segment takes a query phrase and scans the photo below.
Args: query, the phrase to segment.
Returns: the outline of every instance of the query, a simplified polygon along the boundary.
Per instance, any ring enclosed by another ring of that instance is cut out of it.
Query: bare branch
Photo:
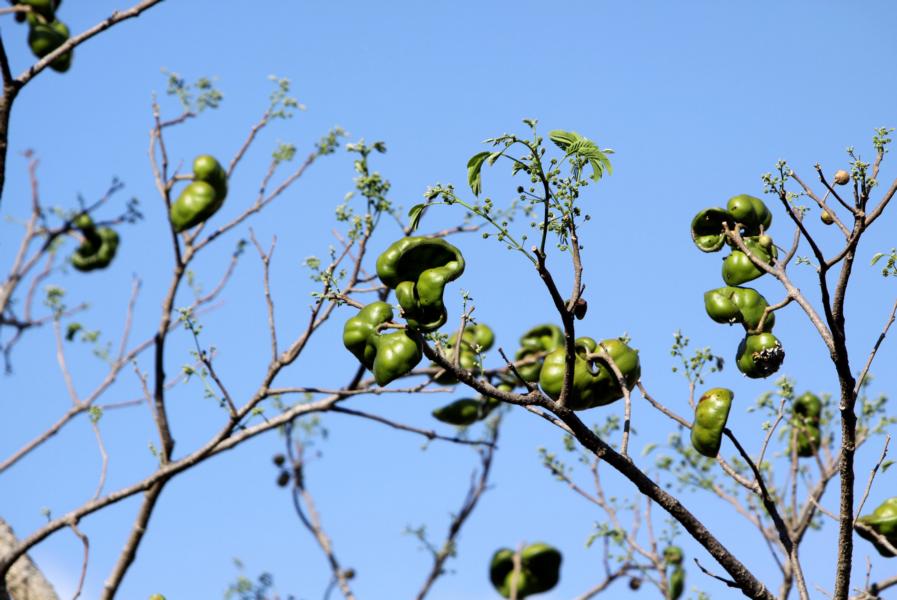
[[[439,551],[435,554],[432,567],[421,589],[416,596],[416,600],[423,600],[435,582],[444,572],[444,565],[449,558],[454,556],[457,545],[456,539],[465,523],[474,510],[481,496],[486,490],[493,457],[498,437],[500,421],[496,421],[490,425],[491,431],[491,439],[486,448],[480,453],[481,467],[479,478],[474,472],[470,488],[460,509],[452,519],[448,533]]]
[[[143,12],[161,2],[163,0],[143,0],[130,8],[122,11],[115,11],[107,18],[80,34],[71,37],[58,47],[49,53],[23,72],[15,79],[15,83],[21,88],[59,57],[72,50],[82,43],[118,23],[138,16]]]
[[[870,473],[869,479],[860,502],[856,510],[856,515],[854,519],[854,526],[855,526],[859,518],[870,491],[875,477],[886,457],[891,436],[887,433],[880,457],[878,461],[873,468]]]

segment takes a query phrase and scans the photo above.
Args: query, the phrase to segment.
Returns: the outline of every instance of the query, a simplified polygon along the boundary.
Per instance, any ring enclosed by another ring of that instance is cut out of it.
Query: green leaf
[[[421,203],[415,205],[409,210],[408,215],[410,219],[409,226],[411,232],[416,231],[419,226],[426,204]]]
[[[650,444],[646,445],[642,451],[642,456],[646,456],[652,452],[658,445],[659,444],[653,443],[648,443]]]
[[[504,154],[504,151],[497,151],[490,154],[487,159],[488,166],[492,166],[497,160],[499,158]]]
[[[482,185],[480,172],[483,164],[485,161],[492,153],[484,151],[474,155],[468,162],[468,183],[473,193],[477,196],[480,194]]]
[[[568,153],[568,148],[576,142],[582,139],[580,135],[574,132],[569,132],[561,130],[554,130],[549,132],[549,138],[562,150]]]
[[[889,469],[894,463],[894,461],[893,460],[889,460],[882,463],[881,468],[882,473],[883,473]]]
[[[884,253],[880,252],[874,255],[871,260],[870,265],[875,265],[884,255]]]
[[[533,119],[526,118],[522,120],[522,122],[534,130],[536,127],[538,121],[535,119]]]

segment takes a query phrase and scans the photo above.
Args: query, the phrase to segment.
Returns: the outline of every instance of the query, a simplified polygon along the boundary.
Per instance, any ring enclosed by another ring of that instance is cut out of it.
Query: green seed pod
[[[455,280],[463,273],[465,265],[464,258],[458,249],[441,238],[407,237],[395,242],[377,258],[377,273],[384,285],[395,290],[397,300],[402,308],[404,318],[410,326],[423,332],[434,331],[446,323],[447,313],[443,300],[444,289],[448,282]]]
[[[809,424],[803,424],[798,427],[796,435],[796,444],[797,456],[805,458],[814,456],[821,444],[821,430]]]
[[[200,155],[194,160],[193,167],[194,181],[183,190],[176,201],[171,207],[170,218],[173,227],[176,232],[182,232],[208,220],[212,215],[220,209],[227,195],[227,173],[214,157],[207,155]]]
[[[68,40],[70,32],[67,26],[59,21],[44,23],[36,21],[30,25],[28,40],[30,48],[35,56],[42,58],[55,50]],[[58,72],[66,72],[70,67],[73,55],[71,50],[56,58],[50,63],[50,67]]]
[[[489,350],[494,343],[494,333],[486,324],[477,324],[465,328],[460,347],[459,367],[478,374],[482,368],[477,348],[482,352]],[[445,385],[454,385],[459,381],[447,371],[442,371],[433,379],[438,383]],[[447,360],[452,361],[457,343],[457,335],[453,334],[449,339],[445,353]],[[433,362],[431,366],[438,366]]]
[[[623,391],[609,365],[599,358],[586,359],[585,357],[596,352],[599,345],[592,338],[582,337],[576,340],[576,355],[571,387],[567,400],[567,407],[573,410],[581,410],[609,404],[623,397]],[[618,339],[605,339],[601,344],[620,370],[627,389],[631,390],[640,376],[640,365],[638,351],[633,349]],[[543,390],[554,399],[558,399],[562,390],[566,361],[566,349],[561,347],[546,356],[540,374],[539,382]]]
[[[745,288],[729,286],[705,292],[704,296],[705,308],[708,315],[716,322],[729,324],[742,323],[746,330],[754,330],[758,328],[768,303],[764,297],[752,288]],[[771,312],[767,315],[763,328],[764,331],[771,331],[775,323],[775,314]]]
[[[534,327],[522,335],[519,341],[521,348],[515,353],[515,362],[540,353],[549,353],[564,345],[564,333],[557,325],[545,324]],[[532,383],[538,381],[545,357],[534,363],[517,367],[518,372],[525,381]]]
[[[778,339],[772,333],[763,333],[755,335],[748,335],[739,344],[736,355],[736,365],[741,372],[751,378],[764,378],[776,372],[784,361],[785,355],[784,349]]]
[[[84,236],[84,240],[71,257],[71,262],[74,268],[83,272],[106,268],[115,257],[120,240],[118,234],[110,228],[106,227],[96,228],[88,215],[84,214],[77,219],[74,224]]]
[[[740,250],[734,250],[723,260],[722,275],[723,279],[729,286],[736,286],[756,279],[766,273],[753,264],[750,258]],[[760,261],[771,265],[777,256],[777,250],[773,244],[769,249],[763,248],[756,237],[748,237],[743,239],[746,247],[754,257]]]
[[[482,401],[473,399],[460,399],[433,411],[432,415],[438,420],[445,423],[458,426],[468,426],[486,417],[492,409],[492,405]]]
[[[514,574],[514,551],[508,548],[502,548],[495,552],[490,563],[490,580],[497,591],[506,598],[510,598],[512,588],[516,589],[516,598],[521,599],[531,595],[549,591],[558,584],[562,557],[558,550],[544,543],[535,543],[523,549],[520,558],[520,569],[515,579]]]
[[[811,392],[806,392],[795,400],[793,411],[794,426],[797,430],[795,437],[798,457],[810,457],[814,456],[821,443],[821,432],[819,427],[822,409],[822,404],[820,398]]]
[[[727,211],[733,219],[742,225],[748,235],[756,235],[760,229],[768,230],[771,225],[772,219],[772,215],[763,201],[758,198],[745,194],[731,197],[727,204]]]
[[[463,335],[462,340],[473,346],[479,346],[482,352],[488,351],[494,345],[495,337],[493,330],[489,326],[482,323],[477,323],[472,326],[466,327]]]
[[[392,320],[392,308],[384,302],[374,302],[361,309],[355,317],[349,319],[344,326],[343,339],[344,346],[367,368],[371,370],[378,384],[383,386],[413,370],[422,359],[422,348],[418,340],[409,336],[404,329],[388,334],[379,334],[378,325]]]
[[[384,386],[396,379],[412,371],[420,362],[423,356],[420,342],[416,339],[410,337],[404,329],[389,334],[374,336],[371,339],[376,350],[372,371],[378,385]]]
[[[857,521],[885,538],[891,546],[897,547],[897,497],[893,497],[886,500],[870,514],[860,517]],[[892,557],[897,556],[867,531],[857,526],[857,533],[862,537],[872,543],[883,557]]]
[[[795,414],[818,423],[822,413],[822,403],[819,397],[811,392],[806,392],[795,400],[794,410]]]
[[[669,579],[669,587],[667,596],[668,600],[678,600],[683,594],[685,582],[685,570],[680,566],[678,566],[673,569]]]
[[[362,308],[356,316],[349,319],[344,325],[343,340],[344,345],[367,369],[372,369],[377,350],[371,341],[373,336],[379,335],[378,326],[393,319],[393,311],[391,306],[384,302],[374,302]]]
[[[697,404],[695,412],[695,420],[691,432],[691,439],[692,445],[697,452],[709,458],[716,458],[719,452],[722,437],[734,396],[734,392],[725,388],[713,388],[704,393]]]
[[[720,250],[723,246],[726,238],[723,224],[727,224],[730,228],[734,226],[734,220],[728,212],[721,208],[710,208],[701,211],[694,217],[691,223],[691,235],[694,243],[702,252],[715,252]]]

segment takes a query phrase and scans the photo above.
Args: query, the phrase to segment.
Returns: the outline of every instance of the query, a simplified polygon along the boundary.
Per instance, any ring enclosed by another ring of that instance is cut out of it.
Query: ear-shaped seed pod
[[[704,393],[697,403],[695,414],[695,420],[691,432],[691,441],[695,450],[701,454],[710,458],[715,458],[719,452],[722,437],[734,396],[734,392],[725,388],[713,388]]]

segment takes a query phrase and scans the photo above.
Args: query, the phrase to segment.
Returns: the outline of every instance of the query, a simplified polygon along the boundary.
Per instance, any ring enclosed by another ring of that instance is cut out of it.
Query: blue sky
[[[817,161],[829,172],[846,167],[845,147],[851,145],[870,158],[872,128],[897,125],[893,63],[897,43],[888,28],[897,10],[888,2],[676,2],[428,2],[226,2],[168,2],[78,48],[70,73],[43,73],[21,93],[13,112],[3,214],[18,218],[27,210],[29,193],[24,149],[33,148],[40,159],[40,189],[46,202],[66,206],[101,195],[114,175],[127,184],[118,202],[137,196],[146,219],[122,230],[122,250],[110,270],[94,274],[54,273],[51,282],[67,288],[70,301],[90,296],[94,305],[81,321],[115,339],[134,273],[143,279],[134,340],[152,333],[172,261],[163,205],[156,194],[147,158],[151,94],[164,92],[163,67],[188,79],[212,75],[225,97],[221,107],[171,134],[168,152],[186,165],[199,152],[231,157],[266,105],[270,74],[289,78],[306,111],[267,130],[234,179],[222,220],[250,202],[277,142],[296,142],[301,156],[332,126],[342,126],[353,139],[384,140],[390,150],[372,165],[392,182],[392,201],[410,208],[433,183],[452,183],[465,192],[466,162],[488,136],[525,130],[521,118],[539,118],[541,129],[573,129],[614,150],[614,174],[590,189],[584,201],[593,218],[582,232],[589,313],[577,330],[598,339],[628,333],[641,354],[645,386],[679,413],[688,414],[686,384],[671,369],[669,347],[677,328],[730,361],[708,384],[736,390],[733,425],[752,453],[760,447],[762,419],[745,411],[773,382],[743,379],[731,363],[740,333],[708,321],[702,306],[703,291],[720,286],[718,255],[701,255],[689,241],[688,225],[695,212],[741,193],[762,194],[760,175],[784,158],[809,181]],[[293,514],[287,494],[274,486],[270,456],[283,446],[272,433],[195,470],[168,486],[119,597],[218,598],[236,574],[230,559],[243,559],[249,576],[268,569],[282,592],[318,599],[329,581],[325,560]],[[338,414],[323,418],[329,435],[307,477],[340,559],[359,571],[355,586],[361,598],[411,596],[425,576],[429,558],[403,529],[424,524],[438,541],[462,499],[477,457],[465,447],[433,444],[421,452],[421,439]],[[584,544],[601,514],[551,478],[540,465],[536,448],[562,449],[560,433],[532,415],[515,409],[506,419],[492,487],[460,539],[459,557],[431,594],[434,599],[495,597],[484,574],[495,548],[544,539],[565,552],[562,582],[547,598],[569,598],[585,591],[600,573],[600,554]],[[312,289],[300,262],[332,245],[333,209],[352,188],[352,158],[342,151],[321,161],[252,226],[261,241],[279,236],[272,274],[284,339],[304,323]],[[99,460],[90,426],[82,420],[0,479],[0,512],[21,534],[41,525],[41,506],[58,515],[92,495]],[[468,271],[451,289],[457,316],[459,288],[471,291],[480,321],[490,324],[506,349],[530,326],[553,318],[551,305],[530,267],[493,242],[470,236],[454,240],[468,258]],[[203,318],[203,340],[219,349],[218,367],[238,395],[252,392],[268,356],[260,266],[254,252],[245,254],[221,308]],[[0,455],[6,456],[66,409],[69,402],[52,360],[52,335],[34,333],[15,351],[15,375],[0,378]],[[886,215],[859,247],[854,287],[848,298],[849,348],[856,362],[866,356],[894,300],[893,284],[867,265],[873,253],[894,247],[894,216]],[[832,393],[837,383],[826,353],[803,313],[793,306],[779,313],[776,333],[787,349],[783,370],[803,389]],[[107,414],[100,423],[112,458],[107,491],[125,485],[153,466],[146,444],[154,437],[147,415],[134,410]],[[719,501],[698,494],[685,501],[773,588],[779,580],[762,542]],[[131,499],[82,522],[93,543],[85,597],[96,596],[129,529],[138,502]],[[286,384],[332,386],[344,381],[353,361],[338,342],[345,309],[322,331],[311,353],[286,373]],[[174,389],[171,403],[181,452],[202,441],[220,416],[195,382]],[[426,427],[436,426],[428,414],[443,398],[374,396],[352,400],[348,405]],[[70,590],[80,567],[80,542],[62,531],[33,553]],[[829,525],[810,535],[802,553],[811,585],[830,589],[836,537]],[[636,453],[649,442],[664,441],[675,428],[639,399],[634,407]],[[64,2],[59,16],[80,32],[123,4]],[[25,28],[6,17],[0,28],[15,73],[30,65]],[[85,345],[68,350],[83,392],[103,377],[98,362]],[[197,265],[200,283],[211,287],[245,226]],[[896,351],[890,339],[877,357],[873,393],[893,393]],[[484,175],[485,192],[498,203],[512,199],[514,184],[495,168]],[[172,336],[169,373],[188,361],[192,342],[182,332]],[[19,229],[0,223],[0,258],[6,270]],[[721,598],[728,592],[692,567],[687,583]],[[875,507],[894,487],[894,471],[881,474],[868,502]],[[125,373],[108,400],[139,396],[135,377]],[[795,267],[793,277],[809,298],[818,299],[809,267]],[[881,450],[877,441],[858,455],[860,482]],[[791,237],[784,213],[777,212],[771,233],[779,240]],[[585,421],[601,424],[620,404],[583,413]],[[771,300],[782,298],[777,284],[764,278],[755,286]],[[634,497],[634,490],[609,474],[607,484],[620,497]],[[438,227],[458,216],[443,208],[424,227]],[[709,566],[713,559],[686,541],[686,554]],[[383,248],[398,234],[387,225],[375,240]],[[871,547],[858,541],[856,578]],[[564,258],[549,262],[568,283]],[[873,556],[874,576],[890,572]],[[163,97],[163,108],[174,116],[178,106]],[[831,245],[838,241],[832,230],[819,233]],[[896,169],[886,164],[883,181],[894,179]]]

